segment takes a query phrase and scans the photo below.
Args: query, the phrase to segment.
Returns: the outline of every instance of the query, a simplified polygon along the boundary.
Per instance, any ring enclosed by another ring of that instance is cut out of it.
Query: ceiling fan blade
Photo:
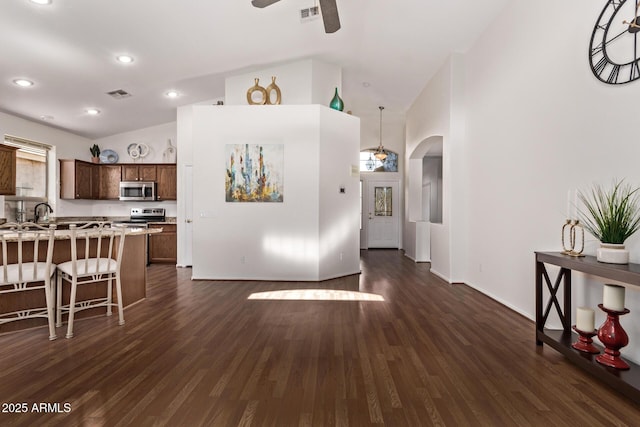
[[[251,2],[253,6],[259,8],[263,8],[275,3],[279,1],[280,0],[252,0]]]
[[[336,0],[319,0],[321,10],[324,23],[325,31],[327,33],[333,33],[340,29],[341,27],[336,4]]]

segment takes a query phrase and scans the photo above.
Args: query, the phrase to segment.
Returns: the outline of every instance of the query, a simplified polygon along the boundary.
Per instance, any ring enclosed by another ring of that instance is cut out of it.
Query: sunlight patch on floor
[[[294,289],[292,290],[287,290],[260,292],[251,294],[247,299],[260,300],[307,300],[330,301],[385,301],[381,295],[352,291],[324,289]]]

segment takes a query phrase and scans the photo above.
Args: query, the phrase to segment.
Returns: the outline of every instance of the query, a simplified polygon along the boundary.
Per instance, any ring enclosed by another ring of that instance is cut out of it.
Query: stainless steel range
[[[114,225],[125,227],[140,228],[148,228],[148,223],[153,222],[164,222],[166,218],[164,208],[131,208],[129,220],[121,221],[114,221]],[[149,265],[150,258],[149,255],[149,236],[147,236],[146,249],[146,253],[147,265]]]
[[[117,224],[123,226],[133,227],[148,228],[148,222],[164,222],[166,218],[164,208],[131,208],[129,220],[114,222]]]

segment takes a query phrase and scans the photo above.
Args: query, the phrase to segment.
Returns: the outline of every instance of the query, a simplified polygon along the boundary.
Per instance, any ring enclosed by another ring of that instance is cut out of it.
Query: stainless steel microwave
[[[120,184],[119,200],[124,201],[155,201],[157,189],[155,182],[127,181],[121,181]]]

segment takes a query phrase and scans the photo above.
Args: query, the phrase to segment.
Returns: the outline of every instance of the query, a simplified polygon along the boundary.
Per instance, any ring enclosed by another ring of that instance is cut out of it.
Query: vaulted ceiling
[[[355,115],[376,115],[380,104],[389,112],[404,112],[451,52],[465,52],[509,0],[337,0],[342,29],[333,34],[325,34],[321,19],[301,22],[300,9],[315,5],[315,0],[283,0],[264,9],[253,8],[250,0],[56,0],[47,6],[38,5],[28,0],[1,0],[0,5],[0,110],[91,138],[96,138],[173,121],[176,107],[211,99],[224,98],[224,77],[279,63],[311,58],[341,65],[343,70],[342,98]],[[119,89],[131,93],[131,97],[116,100],[105,93]],[[18,77],[34,81],[33,87],[23,88],[13,83]],[[135,60],[129,64],[118,63],[115,58],[121,54],[131,55]],[[173,100],[164,95],[171,88],[181,95]],[[86,108],[97,108],[101,113],[93,117],[86,113]]]

